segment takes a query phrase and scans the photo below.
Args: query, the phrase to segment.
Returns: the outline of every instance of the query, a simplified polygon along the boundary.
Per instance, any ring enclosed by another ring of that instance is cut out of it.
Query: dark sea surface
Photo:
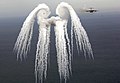
[[[77,51],[76,50],[76,45],[74,45],[74,58],[72,64],[72,69],[73,73],[69,80],[68,79],[67,83],[120,83],[120,13],[114,13],[116,12],[108,13],[101,13],[97,12],[99,13],[88,14],[90,13],[85,13],[79,16],[81,20],[82,24],[85,28],[88,34],[94,53],[95,60],[85,60],[83,55],[78,55]],[[16,60],[16,56],[13,52],[13,47],[23,22],[25,19],[25,17],[16,17],[12,18],[0,18],[0,83],[35,83],[34,70],[35,53],[38,33],[37,29],[38,27],[36,22],[34,28],[34,33],[32,43],[31,50],[28,54],[28,58],[27,59],[22,61],[18,61]],[[54,38],[55,38],[53,31],[53,27],[52,29],[51,38],[50,61],[50,65],[48,71],[47,80],[46,78],[45,83],[60,83],[59,79],[59,75],[57,70],[56,57],[55,42]]]

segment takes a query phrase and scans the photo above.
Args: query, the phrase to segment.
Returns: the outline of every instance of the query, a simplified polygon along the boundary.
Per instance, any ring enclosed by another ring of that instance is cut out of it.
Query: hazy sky
[[[30,13],[39,3],[43,3],[43,2],[47,4],[50,8],[51,10],[55,10],[56,7],[58,3],[61,3],[59,2],[63,1],[67,2],[72,5],[75,10],[78,11],[82,8],[85,7],[95,7],[96,9],[103,10],[116,10],[118,9],[119,11],[120,7],[120,0],[0,0],[0,17],[4,17],[7,16],[5,17],[16,16],[25,16],[29,14],[27,13]]]

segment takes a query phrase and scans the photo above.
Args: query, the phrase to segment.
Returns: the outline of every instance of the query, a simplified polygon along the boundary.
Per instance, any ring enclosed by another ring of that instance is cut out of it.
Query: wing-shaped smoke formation
[[[32,36],[34,23],[36,15],[37,14],[39,10],[46,9],[49,9],[47,5],[43,4],[39,4],[28,16],[23,24],[23,25],[20,32],[14,47],[14,51],[17,52],[17,58],[18,60],[20,56],[21,61],[22,60],[23,55],[25,59],[27,54],[27,53],[30,48],[30,47]],[[50,10],[46,10],[48,11]]]
[[[86,54],[89,55],[89,58],[94,58],[93,55],[92,48],[85,30],[81,24],[80,20],[74,10],[68,3],[62,2],[57,6],[56,12],[57,16],[58,14],[60,18],[68,20],[66,19],[66,15],[67,17],[66,13],[63,13],[67,11],[70,13],[70,14],[72,26],[71,27],[71,36],[72,54],[73,52],[73,33],[74,31],[77,47],[79,52],[79,49],[84,52],[84,55],[86,59]],[[66,43],[65,36],[66,34],[66,38],[69,42],[69,39],[67,37],[67,30],[64,30],[68,28],[63,26],[67,26],[67,20],[65,24],[63,19],[63,21],[62,21],[58,23],[56,21],[56,26],[55,30],[56,36],[56,44],[57,54],[58,62],[58,66],[60,77],[61,79],[62,77],[65,81],[65,83],[68,77],[69,79],[69,73],[70,71],[68,70],[71,70],[71,58],[72,58],[71,54],[70,49],[68,49],[69,51],[69,58],[68,55],[66,48]],[[68,46],[70,46],[69,43],[68,41]]]
[[[47,65],[47,57],[49,48],[49,44],[50,30],[50,24],[46,22],[48,21],[45,19],[49,16],[50,12],[49,7],[45,4],[39,4],[28,16],[23,24],[23,25],[20,32],[14,47],[14,49],[17,53],[17,59],[19,59],[19,56],[22,61],[22,57],[23,55],[25,59],[27,54],[27,53],[30,48],[31,40],[32,38],[33,28],[36,15],[38,19],[38,24],[40,25],[39,30],[39,35],[37,47],[36,56],[35,66],[36,82],[39,80],[37,78],[42,81],[43,77],[43,75],[46,79]]]
[[[41,82],[42,83],[44,78],[46,79],[47,73],[48,56],[49,52],[50,34],[50,30],[51,24],[53,24],[55,25],[54,32],[55,30],[56,43],[57,57],[58,69],[60,77],[60,80],[63,81],[63,80],[66,82],[72,72],[71,67],[71,61],[73,53],[73,32],[75,35],[76,42],[79,52],[79,48],[82,52],[83,51],[85,57],[87,58],[86,54],[87,56],[88,54],[90,58],[94,58],[92,50],[91,45],[89,42],[88,36],[87,36],[86,32],[81,24],[80,20],[72,7],[68,4],[64,2],[61,2],[56,9],[56,14],[59,16],[55,17],[54,16],[50,18],[48,18],[50,11],[49,7],[45,4],[39,4],[29,15],[24,22],[18,37],[14,47],[14,49],[17,53],[17,58],[18,60],[20,56],[21,61],[23,57],[26,58],[26,56],[30,47],[32,36],[35,17],[37,17],[39,26],[39,34],[36,53],[35,67],[35,71],[36,83],[39,82]],[[71,41],[69,39],[67,31],[67,27],[69,15],[70,15],[71,19],[71,25],[72,23],[71,30]],[[70,44],[71,43],[71,46]]]

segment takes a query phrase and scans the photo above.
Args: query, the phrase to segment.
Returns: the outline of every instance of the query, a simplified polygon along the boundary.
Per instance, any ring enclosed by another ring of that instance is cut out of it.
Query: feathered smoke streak
[[[81,24],[80,20],[72,7],[68,4],[64,2],[63,2],[61,3],[60,3],[56,9],[56,13],[60,18],[65,19],[59,22],[56,21],[55,34],[56,32],[55,36],[56,34],[56,44],[57,54],[58,66],[60,77],[60,78],[62,77],[65,81],[65,83],[68,77],[69,79],[69,75],[71,71],[71,63],[72,55],[71,57],[73,50],[73,33],[74,31],[76,42],[76,43],[78,51],[79,51],[79,48],[81,52],[82,50],[86,59],[87,57],[86,55],[90,56],[88,57],[94,59],[92,50],[91,45],[89,41],[88,37],[85,30]],[[71,26],[72,24],[71,29],[71,48],[72,49],[68,49],[68,51],[67,53],[66,38],[67,40],[68,48],[69,48],[70,44],[68,37],[68,34],[66,33],[67,31],[67,21],[64,20],[68,20],[64,17],[66,17],[66,13],[63,12],[66,12],[67,10],[70,14],[71,20]],[[69,52],[69,56],[68,54]],[[71,53],[70,51],[71,50]]]
[[[36,82],[39,80],[41,80],[41,83],[42,83],[43,76],[45,78],[46,78],[47,66],[47,58],[49,50],[50,34],[50,24],[47,23],[47,19],[46,19],[50,13],[49,7],[45,4],[39,4],[29,15],[26,19],[20,32],[14,47],[14,49],[17,53],[17,59],[19,59],[19,56],[22,61],[22,57],[23,55],[25,59],[28,51],[29,48],[30,50],[30,46],[32,37],[33,28],[36,15],[38,19],[38,24],[40,25],[39,28],[39,34],[37,47],[36,54],[35,66],[35,70]]]
[[[29,52],[32,36],[34,23],[36,16],[38,20],[39,30],[39,34],[36,53],[35,67],[35,71],[36,83],[39,82],[41,82],[42,83],[44,79],[46,79],[47,74],[48,56],[49,52],[50,34],[50,28],[52,24],[56,27],[54,27],[55,35],[56,46],[57,56],[58,70],[60,78],[60,80],[66,82],[72,72],[71,63],[73,52],[73,32],[75,35],[75,37],[78,51],[83,51],[85,57],[86,59],[88,54],[89,58],[90,58],[94,59],[92,49],[86,32],[81,24],[80,20],[73,8],[68,3],[62,2],[57,6],[56,10],[56,14],[59,16],[53,16],[50,18],[48,18],[50,11],[49,7],[45,4],[39,4],[29,15],[26,19],[20,32],[14,47],[14,49],[17,53],[17,59],[19,59],[20,57],[21,61],[23,57],[26,58],[27,54],[28,50]],[[69,27],[71,30],[71,39],[69,39],[67,30],[68,26],[67,27],[69,15],[71,19],[71,28]]]
[[[49,50],[50,36],[50,25],[47,20],[48,19],[42,18],[41,17],[41,12],[39,12],[37,16],[38,16],[39,31],[39,34],[37,46],[36,55],[35,68],[36,82],[40,80],[41,82],[42,83],[43,81],[43,76],[46,80],[47,73],[46,75],[47,71],[47,67],[48,57]],[[49,16],[46,14],[50,14],[46,11],[44,13],[42,10],[43,16],[45,13],[45,17],[46,15]]]
[[[89,55],[89,59],[90,58],[94,59],[92,50],[91,45],[88,38],[87,34],[85,30],[81,24],[80,20],[76,13],[72,7],[72,5],[71,7],[68,3],[62,2],[58,5],[58,6],[56,10],[56,14],[57,14],[61,17],[65,16],[64,13],[60,12],[64,9],[68,9],[69,13],[70,13],[71,21],[71,42],[73,42],[73,32],[74,32],[77,46],[78,48],[78,52],[79,50],[79,49],[84,52],[84,54],[85,58],[87,53]],[[72,50],[73,48],[73,43],[72,44]]]
[[[62,21],[56,21],[55,33],[56,39],[56,43],[57,57],[58,66],[60,78],[61,80],[62,78],[65,79],[65,83],[68,77],[69,79],[69,73],[71,72],[69,72],[71,68],[71,62],[70,64],[69,60],[70,62],[69,57],[71,54],[70,52],[68,57],[68,55],[66,43],[69,41],[69,38],[67,42],[66,41],[65,35],[67,38],[66,30],[67,26],[66,28],[66,21],[64,20],[60,20]]]

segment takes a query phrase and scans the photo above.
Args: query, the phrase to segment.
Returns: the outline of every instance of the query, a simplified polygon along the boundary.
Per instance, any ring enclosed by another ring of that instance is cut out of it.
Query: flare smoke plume
[[[72,72],[71,65],[71,61],[73,53],[73,32],[75,35],[76,43],[78,51],[83,51],[85,57],[86,59],[87,55],[91,58],[94,59],[92,50],[91,45],[88,38],[87,34],[84,28],[81,24],[80,20],[76,13],[72,7],[72,6],[67,3],[63,2],[62,2],[57,6],[56,10],[56,14],[59,16],[53,16],[49,18],[47,17],[50,15],[50,11],[49,7],[45,4],[39,4],[28,16],[23,24],[23,25],[20,32],[15,44],[14,49],[15,52],[17,52],[17,59],[19,59],[19,57],[22,61],[22,58],[26,58],[27,56],[28,51],[30,50],[30,46],[32,37],[34,22],[35,22],[35,18],[37,17],[39,28],[39,34],[37,46],[36,52],[35,67],[35,71],[36,83],[39,82],[43,83],[43,79],[46,79],[47,74],[48,58],[50,43],[50,28],[53,23],[54,27],[55,37],[56,44],[57,58],[58,70],[60,78],[60,80],[64,80],[66,82]],[[71,21],[71,27],[68,27],[67,26],[68,22],[68,18],[70,15]],[[68,35],[67,28],[69,28],[71,29],[71,38],[68,37]]]

